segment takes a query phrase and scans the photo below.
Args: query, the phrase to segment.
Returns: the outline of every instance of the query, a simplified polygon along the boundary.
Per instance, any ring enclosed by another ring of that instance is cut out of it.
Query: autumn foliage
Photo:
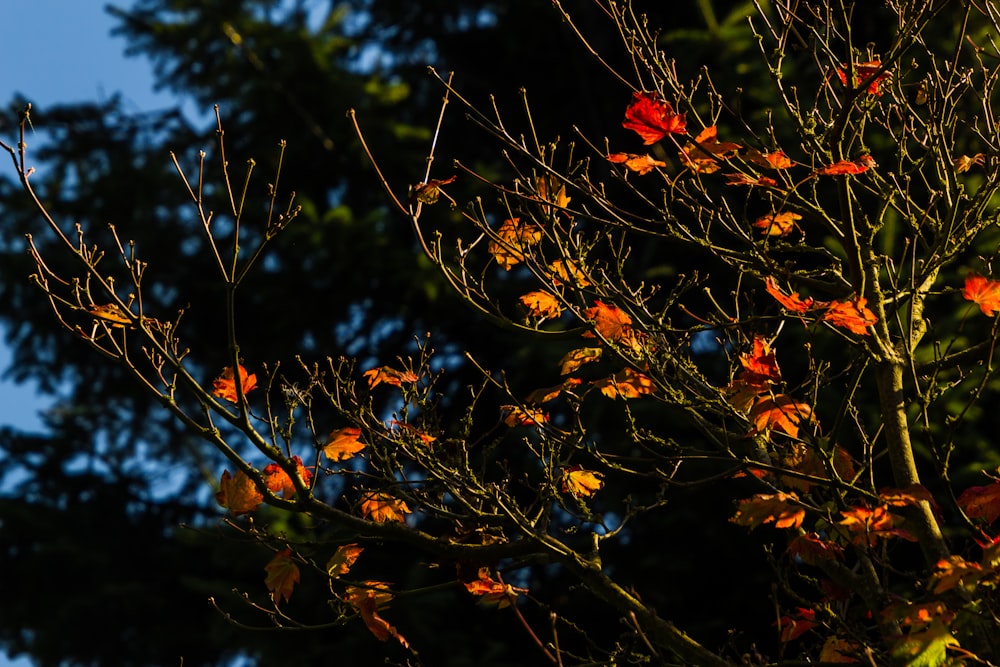
[[[600,2],[635,71],[612,71],[606,92],[621,101],[621,115],[605,118],[599,137],[575,128],[576,142],[537,136],[529,103],[521,120],[475,106],[452,79],[440,78],[442,94],[483,128],[508,163],[509,174],[457,164],[434,179],[436,145],[408,183],[381,183],[459,308],[528,342],[509,368],[490,368],[477,360],[474,343],[440,361],[428,334],[394,359],[304,359],[283,367],[271,359],[241,359],[236,314],[226,350],[198,351],[223,371],[208,383],[174,327],[127,310],[130,302],[86,260],[81,269],[109,305],[101,306],[39,263],[41,281],[68,330],[135,372],[175,415],[228,459],[214,494],[227,525],[267,546],[259,590],[245,592],[271,624],[297,628],[301,589],[326,597],[322,622],[371,633],[391,654],[417,660],[424,637],[397,621],[396,610],[448,590],[457,613],[510,614],[545,664],[773,665],[827,663],[924,666],[991,664],[999,657],[1000,457],[978,430],[982,403],[996,390],[1000,281],[994,281],[1000,177],[994,146],[1000,130],[988,109],[998,83],[995,46],[969,32],[976,21],[1000,30],[998,15],[967,2],[961,30],[938,29],[936,3],[888,3],[884,43],[859,43],[848,28],[865,14],[861,2],[799,11],[781,2],[745,6],[767,108],[716,85],[712,72],[663,45],[630,2]],[[709,545],[714,561],[688,577],[699,584],[728,577],[764,582],[739,610],[719,603],[710,623],[688,630],[650,552],[650,534],[668,544]],[[268,242],[295,216],[264,220],[258,246],[220,263],[221,281],[233,292]],[[420,553],[408,579],[387,565],[399,544]],[[769,569],[751,573],[729,544],[752,544]],[[292,514],[306,518],[296,530],[269,532],[258,527]],[[449,381],[450,370],[460,364],[479,379],[463,388]],[[380,164],[365,142],[364,118],[351,115],[367,160]],[[224,246],[206,220],[207,241],[220,257]],[[555,9],[578,37],[583,31],[557,1]],[[187,410],[174,397],[182,391],[199,407]]]

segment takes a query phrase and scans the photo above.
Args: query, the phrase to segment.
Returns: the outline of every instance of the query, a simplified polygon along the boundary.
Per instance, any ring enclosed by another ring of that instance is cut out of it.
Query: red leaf
[[[843,560],[844,548],[833,542],[821,538],[815,533],[809,533],[795,537],[789,542],[786,552],[790,557],[799,559],[806,564],[815,565],[819,562],[827,560]]]
[[[289,498],[295,494],[295,486],[289,475],[276,463],[271,463],[262,471],[267,488],[275,494],[281,493],[284,498]],[[308,487],[312,477],[312,473],[304,467],[303,463],[300,457],[294,456],[292,460],[295,464],[297,473],[304,486]]]
[[[763,391],[770,385],[781,381],[781,375],[776,360],[775,354],[768,342],[756,336],[753,341],[753,348],[752,352],[739,355],[739,361],[742,367],[739,377],[745,384]]]
[[[787,310],[798,313],[804,313],[811,309],[814,305],[819,305],[811,298],[801,299],[796,291],[788,296],[779,290],[773,278],[768,277],[765,282],[765,289],[770,294]]]
[[[866,307],[867,299],[860,297],[853,301],[833,302],[821,318],[836,326],[846,328],[853,333],[861,335],[870,335],[869,327],[875,324],[878,320],[872,311]]]
[[[662,100],[657,93],[637,92],[632,95],[632,101],[627,108],[623,127],[634,131],[641,137],[646,145],[655,143],[670,133],[686,133],[686,124],[684,114],[676,114],[670,104]]]
[[[806,632],[810,629],[818,625],[815,620],[815,611],[805,608],[798,608],[793,616],[786,615],[781,617],[777,623],[781,630],[780,641],[784,643],[796,639]]]
[[[964,298],[977,304],[984,315],[993,316],[1000,310],[1000,281],[992,281],[976,274],[969,274],[966,279],[963,294]]]
[[[420,378],[411,371],[405,370],[398,370],[387,366],[383,366],[366,371],[363,375],[371,388],[383,383],[399,387],[404,383],[414,383]]]
[[[992,524],[1000,515],[1000,481],[989,485],[969,487],[957,499],[958,504],[970,519],[984,519],[987,524]]]
[[[219,377],[213,381],[212,390],[212,394],[218,397],[231,402],[236,403],[238,399],[235,381],[233,371],[231,367],[226,367]],[[257,384],[256,374],[249,374],[243,366],[239,364],[238,368],[241,388],[244,395],[256,388]]]
[[[275,555],[275,556],[264,568],[267,573],[265,580],[265,585],[270,592],[273,600],[277,604],[283,598],[288,602],[296,583],[300,582],[300,570],[291,557],[292,552],[289,547]]]
[[[880,60],[878,60],[853,64],[854,72],[854,88],[860,87],[866,81],[874,76],[867,86],[867,93],[874,96],[879,96],[883,93],[880,88],[881,83],[891,77],[891,72],[884,72],[875,76],[876,72],[881,69],[882,64]],[[836,72],[838,77],[843,85],[847,86],[847,67],[843,64]]]
[[[859,174],[864,172],[873,167],[877,166],[874,160],[871,156],[865,155],[854,161],[841,160],[833,164],[822,167],[813,172],[817,175],[834,175]]]

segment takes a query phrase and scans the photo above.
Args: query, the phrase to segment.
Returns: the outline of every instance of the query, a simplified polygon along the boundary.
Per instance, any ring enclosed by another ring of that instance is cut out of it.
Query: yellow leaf
[[[591,496],[603,487],[604,483],[601,474],[585,470],[577,466],[564,470],[561,480],[561,487],[563,492],[578,498]]]

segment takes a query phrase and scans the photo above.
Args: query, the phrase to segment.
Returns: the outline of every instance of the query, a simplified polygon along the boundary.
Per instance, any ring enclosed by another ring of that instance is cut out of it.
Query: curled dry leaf
[[[296,584],[300,581],[300,570],[292,558],[291,548],[287,548],[277,553],[271,561],[264,568],[266,572],[265,585],[276,605],[283,599],[288,601]]]
[[[112,328],[122,328],[132,325],[132,319],[128,313],[115,303],[102,304],[104,305],[91,304],[86,307],[87,312],[93,317],[99,320],[109,323]]]
[[[234,477],[228,470],[224,470],[220,481],[219,490],[215,496],[219,505],[226,508],[236,517],[253,511],[263,502],[263,495],[251,479],[243,471],[237,471]]]
[[[624,128],[634,131],[642,138],[645,145],[654,144],[668,134],[673,133],[682,134],[686,132],[686,123],[684,114],[676,114],[670,104],[662,99],[657,93],[645,92],[637,92],[632,95],[632,100],[626,110],[625,119],[622,124]]]
[[[615,163],[622,164],[630,170],[640,175],[644,175],[650,172],[657,167],[667,167],[666,163],[655,159],[648,155],[642,155],[630,153],[614,153],[607,156],[608,161]]]
[[[212,390],[213,395],[233,403],[238,402],[238,396],[233,371],[231,367],[226,367],[222,373],[213,381]],[[239,370],[240,386],[244,395],[257,388],[257,379],[255,374],[248,374],[247,370],[241,365],[238,365]]]
[[[373,635],[381,641],[386,641],[391,637],[396,639],[404,648],[408,647],[408,643],[405,639],[395,628],[379,615],[378,611],[386,606],[393,596],[385,582],[367,581],[361,586],[352,586],[347,588],[343,599],[358,611],[366,626]]]
[[[774,187],[778,187],[778,181],[769,177],[758,176],[758,177],[742,173],[730,173],[722,175],[727,179],[725,185],[738,186],[744,185],[749,186]]]
[[[441,194],[441,186],[449,184],[455,181],[457,176],[453,175],[452,177],[442,180],[433,179],[423,183],[412,186],[411,196],[421,203],[431,205],[437,202]]]
[[[817,303],[811,298],[802,299],[796,291],[788,295],[784,294],[777,286],[774,278],[768,277],[765,282],[765,289],[773,297],[787,310],[797,313],[804,313],[816,306],[823,305]]]
[[[494,580],[491,576],[488,568],[479,568],[477,580],[462,583],[468,592],[480,598],[479,602],[486,606],[495,606],[499,608],[504,608],[512,604],[518,594],[526,593],[527,589],[519,588]]]
[[[968,171],[972,166],[977,165],[982,166],[985,162],[986,154],[982,153],[978,153],[972,157],[965,155],[959,156],[953,159],[953,164],[957,175]]]
[[[601,357],[603,353],[603,349],[598,347],[587,347],[573,350],[564,355],[560,361],[560,374],[566,375],[574,372],[587,363],[598,361]]]
[[[345,427],[331,432],[322,450],[329,460],[337,463],[351,458],[366,447],[366,444],[360,441],[361,429],[354,427]]]

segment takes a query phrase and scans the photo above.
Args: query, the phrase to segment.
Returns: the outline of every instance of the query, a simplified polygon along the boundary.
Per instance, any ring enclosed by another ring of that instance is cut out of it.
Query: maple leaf
[[[604,486],[602,474],[585,470],[578,466],[573,466],[563,471],[560,481],[562,492],[569,494],[576,498],[590,497]]]
[[[564,355],[560,361],[560,374],[566,375],[574,372],[585,364],[597,361],[601,358],[603,352],[603,348],[587,347],[573,350]]]
[[[648,155],[642,155],[630,153],[614,153],[608,155],[607,158],[609,162],[624,164],[625,167],[639,175],[644,175],[650,172],[656,167],[667,167],[666,163],[655,159]]]
[[[537,389],[533,391],[526,397],[525,402],[529,404],[536,404],[545,403],[555,399],[564,392],[572,389],[581,384],[582,380],[578,378],[567,378],[563,383],[550,387]]]
[[[383,383],[398,387],[401,387],[403,383],[414,383],[418,381],[418,376],[411,371],[407,370],[399,370],[386,366],[382,366],[367,371],[362,375],[368,382],[369,388],[373,388],[378,385]]]
[[[91,304],[86,307],[87,312],[93,317],[110,324],[112,328],[122,328],[132,325],[132,319],[129,313],[114,303],[102,304],[104,305]]]
[[[286,602],[290,599],[295,584],[300,581],[300,570],[292,558],[291,548],[287,548],[277,553],[271,561],[264,568],[266,572],[265,585],[271,596],[276,605],[283,597]]]
[[[812,298],[801,299],[798,293],[794,291],[791,295],[786,295],[778,289],[775,281],[772,277],[768,277],[765,282],[765,289],[773,297],[787,310],[798,313],[805,313],[813,307],[815,303]]]
[[[453,175],[452,177],[442,180],[433,179],[423,183],[412,186],[411,196],[421,203],[431,205],[437,202],[441,194],[440,187],[451,183],[455,181],[457,176]]]
[[[595,381],[591,383],[605,396],[613,399],[619,397],[627,399],[634,398],[653,393],[655,387],[652,380],[648,376],[628,368],[624,368],[613,376]]]
[[[633,320],[628,314],[614,305],[607,305],[599,300],[595,300],[595,305],[583,311],[583,316],[587,319],[593,321],[594,330],[602,337],[612,342],[631,341],[633,337],[631,325]],[[582,335],[586,337],[595,337],[594,333],[588,332]]]
[[[556,296],[544,291],[533,291],[520,296],[520,301],[528,310],[530,316],[540,319],[556,319],[562,314],[562,307]]]
[[[957,503],[971,520],[982,519],[988,524],[995,522],[1000,515],[1000,482],[995,482],[988,485],[971,487],[962,492],[957,499]]]
[[[778,528],[796,528],[800,527],[805,517],[805,510],[798,503],[798,497],[793,493],[786,494],[780,492],[776,494],[757,494],[752,497],[739,502],[737,512],[729,521],[750,528],[755,528],[767,523],[772,523]]]
[[[718,142],[717,137],[717,128],[713,125],[706,128],[699,133],[692,143],[687,143],[680,152],[680,159],[683,165],[697,172],[709,174],[720,170],[720,161],[728,158],[735,154],[743,146],[730,142]]]
[[[551,263],[547,267],[551,275],[550,278],[552,285],[559,286],[565,283],[580,288],[589,286],[591,284],[585,275],[572,260],[556,260]]]
[[[363,518],[379,523],[388,522],[405,522],[405,515],[411,513],[404,501],[383,492],[374,491],[363,494],[361,498],[361,512]]]
[[[785,213],[767,215],[756,220],[753,224],[754,227],[761,228],[765,235],[770,236],[783,237],[787,235],[794,229],[799,229],[797,222],[802,216],[793,212],[783,212]]]
[[[952,555],[940,560],[936,565],[936,570],[931,579],[933,594],[939,594],[957,588],[967,593],[971,593],[986,574],[978,563],[970,562],[957,555]]]
[[[561,210],[566,208],[571,200],[571,197],[567,196],[565,183],[561,181],[558,177],[552,174],[537,177],[535,183],[536,196],[544,202],[554,204],[557,209]],[[552,214],[552,206],[544,206],[543,211],[547,216]]]
[[[742,368],[739,378],[748,385],[762,391],[772,384],[781,383],[781,375],[776,360],[775,354],[766,340],[754,336],[752,352],[741,354],[738,359]]]
[[[379,609],[384,607],[393,598],[386,583],[374,581],[366,581],[363,586],[352,586],[347,588],[343,599],[358,611],[366,626],[373,635],[381,641],[386,641],[391,637],[395,638],[404,648],[408,648],[408,643],[402,635],[390,624],[378,614]]]
[[[751,434],[764,433],[773,430],[777,430],[794,438],[797,437],[800,423],[812,420],[812,410],[810,406],[804,403],[798,402],[788,395],[779,394],[772,396],[762,396],[756,400],[750,411],[750,419],[754,425]]]
[[[801,636],[810,629],[819,625],[815,620],[815,610],[804,608],[797,608],[794,616],[787,615],[781,616],[777,622],[780,628],[780,641],[783,643],[795,640]]]
[[[844,556],[844,548],[834,542],[822,539],[817,533],[813,532],[797,536],[789,542],[786,552],[791,558],[800,560],[804,563],[811,565],[827,560],[842,560]]]
[[[792,167],[795,163],[790,159],[786,155],[783,151],[779,150],[767,153],[762,153],[755,149],[749,148],[744,156],[748,161],[761,167],[778,170],[785,169]]]
[[[336,577],[348,574],[353,565],[364,550],[364,548],[355,543],[339,546],[326,564],[326,571],[330,577]]]
[[[327,458],[335,462],[343,461],[351,458],[367,446],[360,441],[361,429],[354,427],[345,427],[331,432],[322,449]]]
[[[987,280],[985,277],[972,273],[966,277],[963,293],[964,298],[977,304],[984,315],[993,317],[1000,309],[1000,281]]]
[[[975,165],[984,165],[986,157],[985,153],[978,153],[972,157],[966,155],[962,155],[953,159],[953,164],[957,175],[965,172]]]
[[[833,164],[825,166],[815,170],[814,174],[819,175],[845,175],[850,174],[854,175],[862,173],[873,167],[877,166],[873,158],[867,154],[854,161],[845,160],[841,160]]]
[[[519,588],[492,579],[488,568],[479,568],[477,579],[469,582],[463,582],[463,585],[469,593],[480,598],[480,603],[489,606],[495,606],[501,609],[511,605],[519,593],[527,593],[527,589]]]
[[[238,401],[236,386],[232,368],[227,366],[220,375],[213,381],[212,390],[212,395],[234,403]],[[238,366],[239,371],[240,385],[244,396],[257,387],[257,379],[255,374],[249,374],[243,366]]]
[[[863,296],[851,301],[836,301],[831,303],[827,311],[823,314],[822,319],[829,322],[835,326],[843,327],[856,334],[863,335],[870,335],[869,327],[877,323],[878,319],[871,310],[866,307],[867,301]]]
[[[524,253],[527,248],[540,243],[542,236],[541,228],[533,224],[521,224],[520,218],[514,218],[504,221],[496,232],[497,238],[489,243],[488,250],[498,264],[507,270],[524,260]]]
[[[534,426],[539,427],[548,421],[548,417],[542,409],[532,408],[523,408],[513,405],[504,405],[499,407],[504,415],[503,422],[505,425],[512,428],[522,426]]]
[[[235,517],[254,511],[263,501],[263,495],[254,483],[243,471],[237,471],[234,477],[228,470],[224,470],[220,481],[219,490],[215,495],[218,504],[228,509]]]
[[[284,498],[289,498],[294,495],[296,491],[295,486],[290,476],[276,463],[271,463],[264,468],[262,472],[267,488],[275,494],[281,493]],[[312,474],[304,465],[300,457],[294,455],[291,461],[295,462],[297,474],[302,482],[307,488],[310,483],[312,478]]]
[[[626,110],[625,119],[622,124],[625,129],[633,130],[642,138],[645,145],[654,144],[668,134],[673,133],[682,134],[686,132],[686,123],[684,114],[676,114],[670,104],[666,102],[656,93],[642,92],[635,92],[632,96],[632,100]]]
[[[867,89],[867,93],[874,96],[880,96],[882,92],[880,87],[881,83],[892,77],[890,72],[884,72],[875,76],[876,72],[881,69],[882,65],[881,60],[875,60],[866,62],[854,63],[854,87],[859,87],[866,81],[874,76],[876,77],[869,82]],[[847,78],[846,65],[843,65],[835,71],[843,86],[847,84]]]
[[[874,546],[879,539],[897,537],[910,541],[916,541],[915,536],[896,526],[902,522],[902,518],[890,512],[885,504],[872,508],[861,506],[852,507],[841,511],[842,518],[837,524],[846,528],[853,543],[858,544],[866,543],[870,546]]]
[[[770,177],[755,177],[742,173],[723,174],[727,180],[725,185],[737,186],[742,185],[772,187],[778,187],[778,182]]]

